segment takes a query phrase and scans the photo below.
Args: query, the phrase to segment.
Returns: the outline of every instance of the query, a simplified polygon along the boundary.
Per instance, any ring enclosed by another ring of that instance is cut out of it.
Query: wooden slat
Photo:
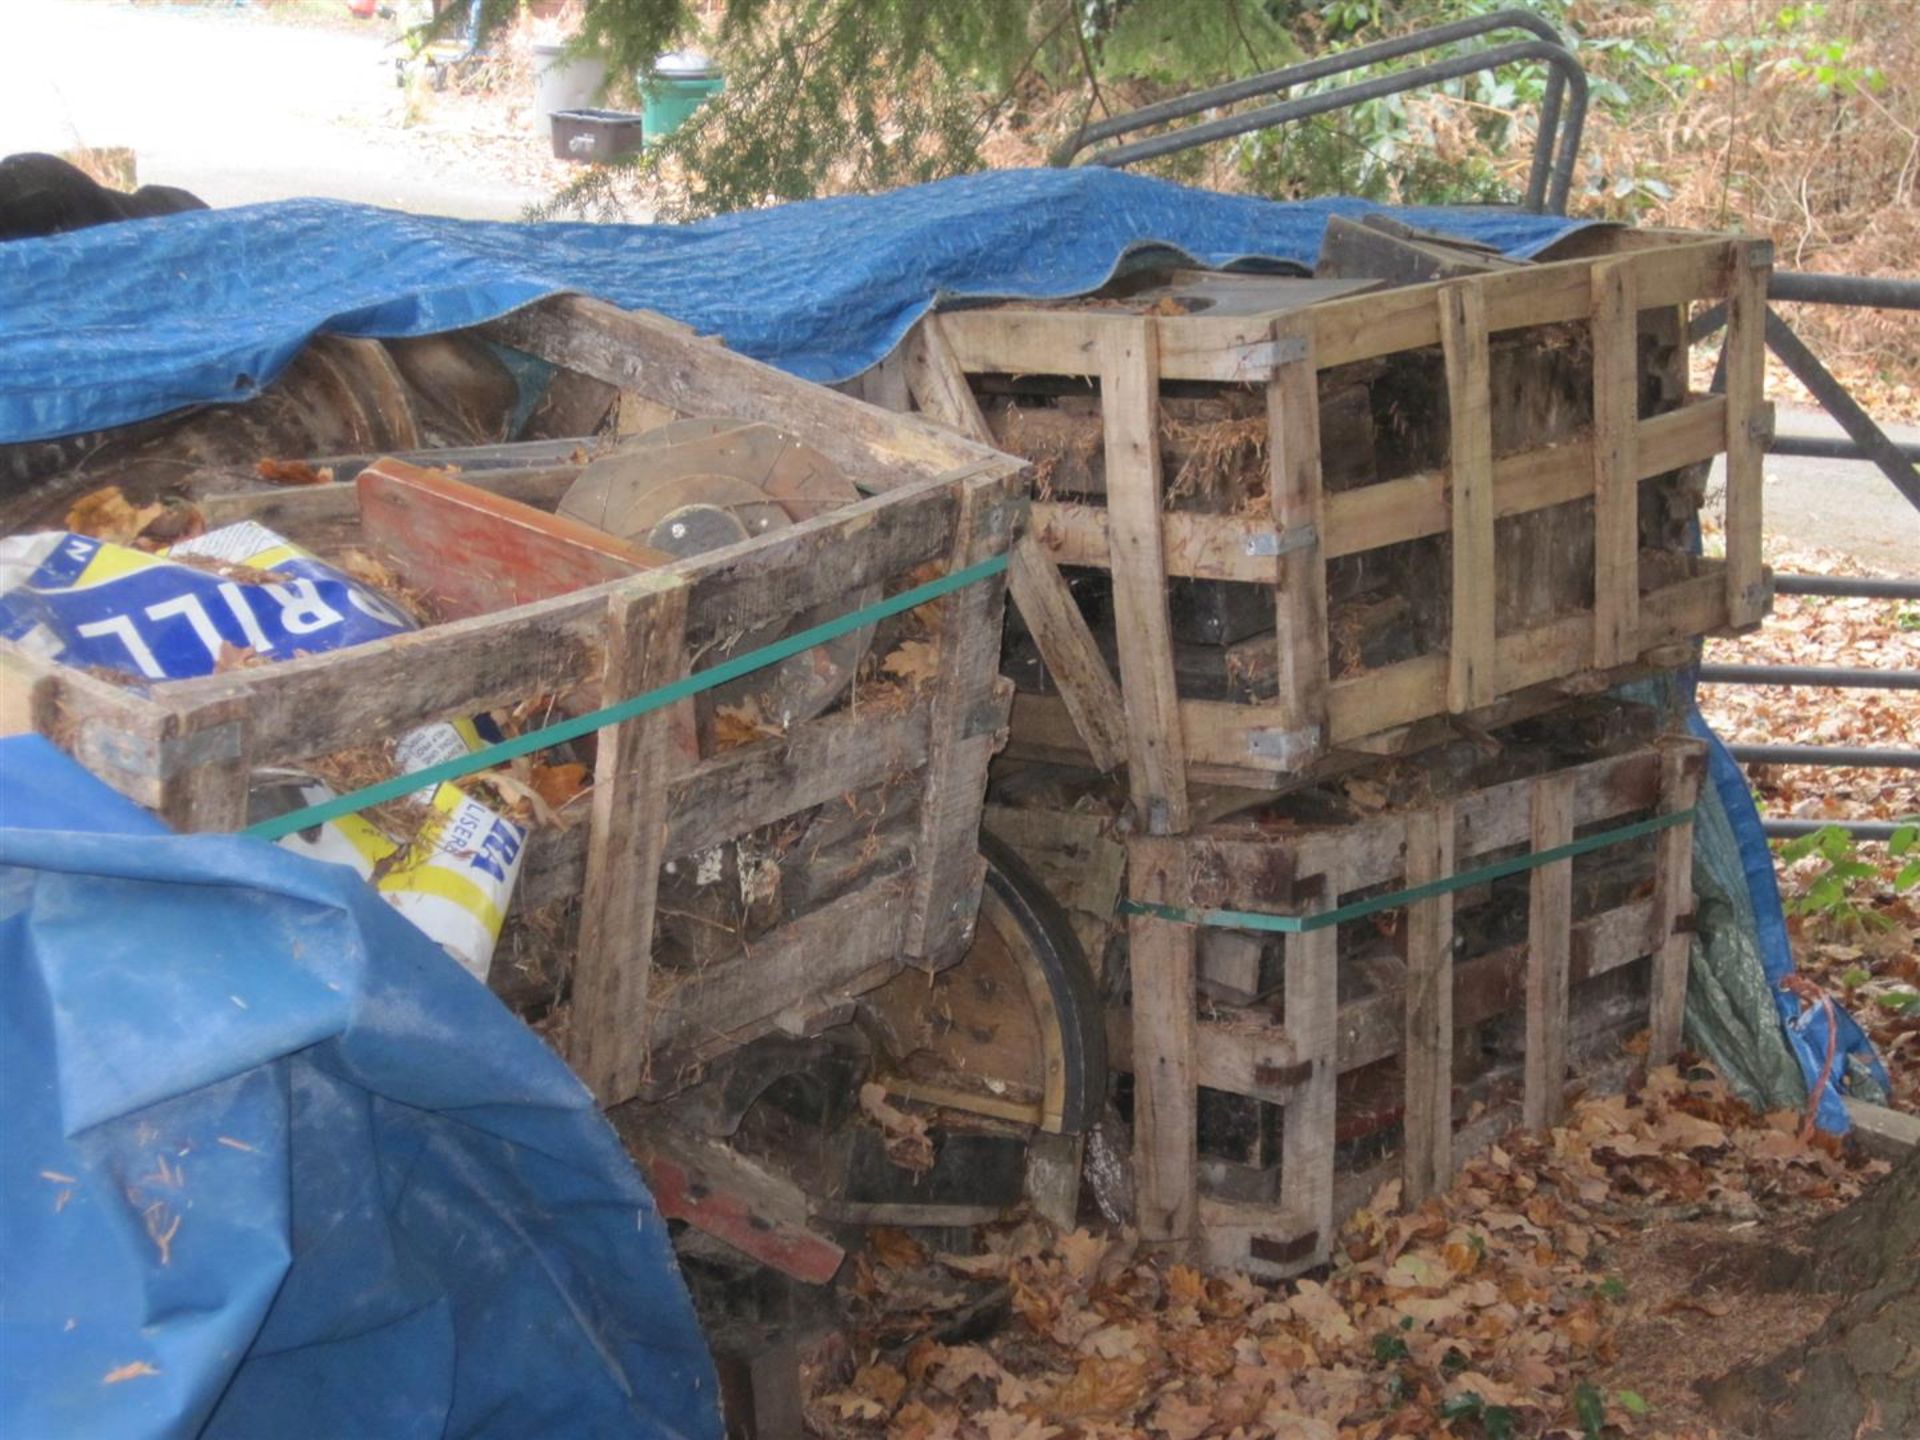
[[[1269,441],[1269,503],[1278,540],[1283,546],[1306,535],[1308,543],[1287,550],[1275,560],[1272,582],[1275,591],[1279,730],[1295,742],[1283,751],[1290,767],[1296,769],[1326,749],[1328,735],[1328,629],[1326,560],[1322,543],[1326,521],[1323,513],[1318,385],[1311,350],[1311,329],[1303,318],[1275,323],[1272,337],[1277,347],[1299,344],[1303,355],[1276,368],[1266,388]]]
[[[1409,1208],[1445,1188],[1451,1179],[1453,987],[1452,963],[1453,901],[1451,894],[1443,894],[1406,907],[1406,969],[1403,1056],[1405,1091],[1404,1113],[1403,1196]],[[1410,888],[1450,875],[1454,869],[1455,814],[1451,804],[1408,814],[1405,879]]]
[[[1192,927],[1144,915],[1129,918],[1129,952],[1132,971],[1131,1008],[1135,1065],[1134,1114],[1135,1222],[1144,1241],[1178,1246],[1193,1239],[1197,1193],[1197,1110],[1194,1001],[1195,931]],[[1140,875],[1144,858],[1137,848],[1131,857],[1139,899],[1157,895],[1153,875]]]
[[[1451,517],[1445,471],[1425,471],[1326,495],[1323,547],[1328,560],[1448,531]],[[1249,550],[1248,539],[1274,533],[1241,517],[1174,511],[1163,516],[1163,546],[1169,575],[1247,583],[1269,583],[1269,562]],[[1501,519],[1582,498],[1593,494],[1593,446],[1584,434],[1559,444],[1505,456],[1493,461],[1495,519]],[[1726,398],[1712,395],[1638,423],[1636,479],[1645,479],[1712,458],[1724,449]],[[1033,530],[1059,564],[1106,568],[1108,523],[1102,506],[1068,502],[1037,502],[1033,508]]]
[[[662,709],[618,724],[600,732],[577,951],[574,963],[569,1062],[604,1107],[638,1095],[646,1065],[646,1022],[658,880],[664,839],[669,765],[673,763],[671,709]],[[663,579],[649,590],[626,590],[607,599],[608,648],[602,694],[623,697],[646,693],[685,674],[686,587]]]
[[[1726,491],[1725,534],[1729,623],[1738,627],[1753,624],[1765,613],[1767,596],[1761,556],[1763,491],[1766,288],[1771,267],[1756,256],[1754,244],[1737,246],[1729,285],[1724,359],[1726,391]]]
[[[1660,832],[1656,844],[1654,963],[1651,1002],[1649,1064],[1665,1064],[1679,1051],[1682,1038],[1692,936],[1692,824],[1681,824]],[[1660,812],[1667,813],[1691,808],[1697,798],[1705,759],[1697,742],[1669,739],[1660,744]]]
[[[1034,540],[1031,528],[1014,544],[1008,580],[1010,592],[1097,767],[1105,772],[1125,760],[1125,719],[1121,694],[1079,609],[1052,559]],[[951,347],[942,317],[929,313],[914,330],[905,348],[905,375],[911,395],[925,413],[986,445],[996,443]]]
[[[1326,557],[1330,559],[1447,531],[1451,521],[1450,503],[1445,475],[1441,472],[1425,472],[1330,494],[1325,497]]]
[[[803,1003],[859,994],[897,973],[906,912],[906,881],[889,879],[866,885],[752,941],[751,953],[686,974],[675,974],[672,985],[658,984],[647,1027],[657,1083],[672,1081],[662,1072],[738,1046],[773,1029],[776,1016]]]
[[[1012,685],[998,678],[1005,596],[1005,576],[995,576],[969,585],[939,602],[936,689],[929,721],[928,761],[922,773],[921,813],[911,912],[906,932],[906,958],[923,969],[939,969],[961,958],[972,935],[986,867],[976,845],[989,761],[999,745]],[[1021,477],[979,478],[965,483],[954,544],[949,559],[950,574],[1008,550],[1014,517],[1006,493]]]
[[[1139,321],[1102,327],[1101,376],[1113,597],[1129,746],[1129,783],[1142,828],[1153,834],[1179,833],[1187,828],[1186,755],[1174,666],[1161,528],[1163,503],[1157,416],[1159,375],[1154,327]]]
[[[1029,531],[1016,542],[1009,566],[1009,590],[1039,649],[1050,676],[1097,770],[1110,771],[1126,761],[1128,742],[1123,695],[1058,567]]]
[[[1567,859],[1534,868],[1529,878],[1523,1122],[1529,1129],[1542,1129],[1558,1123],[1564,1110],[1572,914],[1572,860]],[[1563,772],[1542,777],[1533,784],[1530,843],[1535,854],[1564,845],[1573,839],[1573,786],[1571,774]]]
[[[234,695],[247,696],[256,764],[286,763],[352,746],[426,722],[518,702],[531,694],[572,692],[588,702],[597,694],[608,597],[626,588],[650,594],[655,582],[639,577],[616,581],[495,615],[457,621],[343,650],[153,687],[156,700],[182,709]],[[693,646],[797,613],[899,575],[951,547],[957,482],[943,477],[801,522],[788,530],[679,562],[661,574],[684,580],[692,592],[687,628]]]
[[[892,489],[909,479],[994,458],[993,453],[929,421],[885,412],[729,351],[714,340],[694,337],[685,328],[644,312],[627,312],[596,300],[570,296],[543,301],[476,328],[477,333],[648,398],[686,415],[728,415],[771,423],[825,454],[865,490]]]
[[[1317,360],[1322,369],[1439,343],[1439,326],[1431,286],[1412,286],[1325,303],[1313,308]],[[1495,333],[1530,326],[1582,320],[1591,315],[1590,260],[1576,259],[1491,273],[1473,280],[1486,302],[1489,329]],[[1650,308],[1717,296],[1725,292],[1728,242],[1704,238],[1698,242],[1636,253],[1629,258],[1641,276],[1642,303]]]
[[[1626,663],[1638,653],[1639,566],[1638,467],[1635,453],[1638,417],[1638,294],[1632,260],[1604,261],[1593,270],[1594,541],[1595,545],[1593,664],[1604,669]]]
[[[944,318],[931,312],[922,319],[904,344],[904,373],[909,392],[921,410],[935,420],[986,446],[996,448],[994,437],[981,412],[963,369],[948,342]]]
[[[386,554],[411,590],[431,596],[436,618],[443,621],[490,614],[673,563],[673,556],[640,546],[566,516],[553,514],[471,485],[452,475],[384,458],[362,470],[355,483],[359,495],[363,539]]]
[[[0,684],[12,724],[46,736],[114,790],[152,809],[162,806],[166,782],[190,756],[183,755],[176,740],[178,723],[173,713],[135,689],[113,683],[29,651],[10,641],[0,641]],[[213,743],[237,753],[244,747],[238,734],[229,743],[221,737],[202,733],[198,745]]]
[[[1497,696],[1495,645],[1496,563],[1494,549],[1494,489],[1489,347],[1486,308],[1476,280],[1452,281],[1439,286],[1440,326],[1447,381],[1450,422],[1450,479],[1452,528],[1451,615],[1447,701],[1449,710],[1460,713],[1487,705]]]
[[[864,711],[846,710],[797,726],[787,734],[733,748],[686,767],[670,782],[665,853],[670,858],[701,850],[811,807],[889,781],[902,781],[927,760],[928,705],[924,700],[902,714],[876,718]],[[516,905],[529,911],[579,893],[584,873],[588,826],[578,822],[588,810],[590,797],[580,797],[561,812],[565,828],[539,828],[530,836],[516,891]]]
[[[1314,1264],[1326,1258],[1333,1238],[1334,1154],[1336,1135],[1335,1094],[1337,1070],[1337,928],[1331,926],[1285,937],[1286,1026],[1301,1057],[1311,1068],[1282,1114],[1282,1166],[1279,1202],[1282,1208],[1309,1221],[1315,1233]]]

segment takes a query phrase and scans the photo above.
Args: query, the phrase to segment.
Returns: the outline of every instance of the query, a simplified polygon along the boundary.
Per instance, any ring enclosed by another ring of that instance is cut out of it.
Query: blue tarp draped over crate
[[[340,1437],[719,1436],[714,1376],[658,1213],[592,1099],[553,1054],[465,972],[351,873],[245,838],[173,835],[35,736],[0,741],[0,1350],[0,1434],[23,1437]]]
[[[681,227],[490,223],[431,218],[336,202],[305,200],[178,214],[0,246],[0,444],[107,428],[194,404],[241,400],[258,393],[316,331],[387,339],[466,327],[560,291],[581,291],[629,308],[650,308],[714,335],[741,352],[816,381],[844,380],[884,356],[936,298],[1075,295],[1098,287],[1127,257],[1144,249],[1176,251],[1209,266],[1261,259],[1311,266],[1329,216],[1387,208],[1342,198],[1282,203],[1191,189],[1148,178],[1096,168],[989,172],[871,196],[841,197],[735,214]],[[1406,220],[1527,257],[1584,222],[1491,208],[1390,210]]]

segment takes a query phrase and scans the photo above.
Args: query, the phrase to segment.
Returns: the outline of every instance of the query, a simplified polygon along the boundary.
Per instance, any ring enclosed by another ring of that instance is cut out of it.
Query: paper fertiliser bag
[[[176,544],[163,556],[77,534],[54,532],[0,538],[0,636],[67,665],[108,667],[149,680],[183,679],[212,673],[228,650],[248,650],[269,660],[328,651],[412,631],[416,622],[384,598],[255,522],[240,522]],[[413,796],[431,812],[417,835],[403,847],[359,814],[284,837],[285,847],[357,869],[400,912],[484,980],[518,873],[526,832],[450,783],[440,783]],[[395,765],[406,774],[479,749],[482,743],[470,720],[423,725],[395,741]],[[255,820],[332,797],[324,782],[295,771],[263,774],[254,790]],[[189,556],[269,573],[277,578],[252,584],[170,559]]]

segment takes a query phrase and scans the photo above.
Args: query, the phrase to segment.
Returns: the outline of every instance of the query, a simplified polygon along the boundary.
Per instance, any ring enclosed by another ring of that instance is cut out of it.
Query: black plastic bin
[[[550,113],[553,154],[556,158],[579,162],[602,162],[637,153],[641,150],[643,138],[642,114],[602,109],[569,109]]]

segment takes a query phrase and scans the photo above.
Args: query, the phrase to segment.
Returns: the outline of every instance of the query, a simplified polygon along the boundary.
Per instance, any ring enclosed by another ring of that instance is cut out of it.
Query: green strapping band
[[[1298,934],[1312,931],[1414,903],[1588,853],[1693,821],[1696,810],[1688,808],[1624,825],[1551,848],[1495,862],[1386,895],[1365,899],[1327,911],[1291,916],[1255,912],[1191,908],[1127,900],[1121,906],[1122,912],[1192,925]]]
[[[456,779],[663,708],[778,662],[1007,570],[1008,557],[997,555],[858,610],[817,625],[642,694],[427,767],[246,827],[240,834],[271,840],[413,793],[422,787]]]

